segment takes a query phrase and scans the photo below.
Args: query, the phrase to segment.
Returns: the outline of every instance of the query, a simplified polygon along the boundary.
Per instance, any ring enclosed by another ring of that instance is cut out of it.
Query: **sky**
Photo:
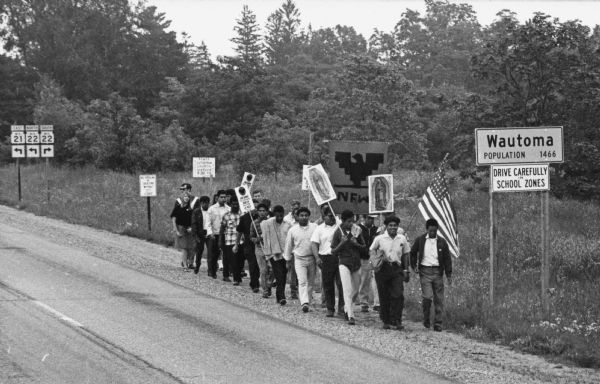
[[[187,32],[192,42],[198,45],[204,40],[213,59],[220,55],[233,55],[234,44],[229,40],[236,35],[233,28],[241,14],[242,6],[246,3],[257,17],[257,21],[263,32],[268,16],[281,6],[282,0],[148,0],[146,4],[157,6],[159,12],[165,12],[167,19],[172,21],[170,30],[176,31],[181,41],[181,32]],[[338,24],[352,26],[368,40],[375,28],[387,32],[391,32],[407,8],[418,11],[424,14],[425,4],[423,0],[294,0],[299,10],[303,29],[310,23],[313,29],[332,27]],[[465,0],[451,2],[472,4],[481,25],[488,25],[495,19],[495,15],[504,8],[517,13],[518,19],[522,22],[532,17],[535,11],[540,11],[564,21],[578,19],[584,24],[592,27],[600,23],[600,1],[534,1]]]

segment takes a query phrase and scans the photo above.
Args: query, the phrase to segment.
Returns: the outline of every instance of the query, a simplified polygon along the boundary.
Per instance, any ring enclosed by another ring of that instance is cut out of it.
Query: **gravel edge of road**
[[[1,221],[16,228],[42,236],[50,240],[86,251],[94,256],[176,284],[206,295],[234,304],[362,349],[411,364],[455,381],[467,383],[600,383],[600,372],[595,370],[557,365],[537,356],[522,354],[501,346],[475,341],[451,332],[438,333],[424,330],[420,323],[405,321],[406,331],[380,330],[380,322],[374,313],[365,314],[357,313],[357,325],[351,327],[339,317],[332,319],[326,318],[321,308],[314,308],[308,314],[301,312],[297,300],[291,300],[287,306],[279,306],[274,299],[263,299],[260,294],[252,293],[248,286],[248,279],[244,279],[243,285],[237,286],[207,277],[204,267],[197,276],[190,272],[183,272],[179,264],[179,252],[175,249],[102,230],[68,223],[47,217],[0,206]]]

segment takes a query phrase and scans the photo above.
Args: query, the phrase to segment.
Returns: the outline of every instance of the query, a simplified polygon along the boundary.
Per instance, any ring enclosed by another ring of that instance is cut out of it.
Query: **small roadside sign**
[[[139,175],[140,191],[140,197],[156,197],[157,195],[156,179],[156,175]]]
[[[44,144],[40,145],[40,156],[43,158],[53,158],[54,156],[54,145],[47,145]]]
[[[511,128],[475,128],[475,139],[476,161],[477,165],[507,165],[521,163],[563,163],[563,127],[533,127]]]
[[[215,171],[215,157],[193,157],[193,164],[192,177],[195,178],[215,177],[216,172]]]
[[[11,144],[24,144],[25,142],[25,136],[24,132],[18,131],[12,131],[11,134]]]
[[[25,146],[23,145],[12,145],[12,158],[24,158],[26,157],[25,150]]]
[[[514,192],[537,191],[546,191],[550,189],[549,180],[549,164],[516,164],[514,165],[491,166],[491,175],[490,179],[492,192]]]
[[[27,145],[26,148],[26,157],[31,158],[39,158],[40,156],[40,146],[38,145]]]

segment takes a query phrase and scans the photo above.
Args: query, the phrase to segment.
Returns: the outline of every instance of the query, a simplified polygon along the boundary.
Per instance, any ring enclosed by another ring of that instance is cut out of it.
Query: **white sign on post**
[[[548,164],[519,164],[513,165],[491,166],[490,175],[491,188],[492,192],[510,192],[533,191],[546,191],[550,189],[549,180],[549,168]]]
[[[241,186],[246,188],[249,190],[251,190],[255,177],[255,175],[248,172],[245,172],[243,177],[242,179]]]
[[[28,145],[34,145],[39,144],[40,140],[40,136],[39,132],[35,131],[28,131],[25,133],[26,143]]]
[[[26,156],[29,158],[39,158],[40,156],[40,146],[38,145],[27,145],[26,148]]]
[[[317,164],[308,168],[308,181],[310,189],[318,205],[321,205],[337,198],[335,191],[326,172],[321,164]]]
[[[25,143],[25,133],[23,132],[18,131],[15,131],[11,132],[11,144],[21,145]]]
[[[303,191],[306,190],[310,190],[310,188],[308,182],[308,167],[309,169],[310,165],[303,165],[302,175],[302,179],[301,188]]]
[[[140,197],[156,197],[157,195],[156,179],[156,175],[139,175],[140,191]]]
[[[476,160],[477,165],[493,165],[524,163],[563,163],[563,127],[524,127],[522,128],[475,128]]]
[[[239,204],[241,213],[246,213],[251,211],[255,209],[255,207],[250,194],[250,190],[243,186],[234,188]]]
[[[43,158],[50,158],[54,157],[54,145],[50,144],[51,145],[40,145],[40,156]]]
[[[12,145],[12,158],[24,158],[26,157],[25,150],[25,146],[23,145]]]
[[[195,178],[215,177],[216,172],[215,171],[215,157],[193,157],[193,172],[192,177]]]

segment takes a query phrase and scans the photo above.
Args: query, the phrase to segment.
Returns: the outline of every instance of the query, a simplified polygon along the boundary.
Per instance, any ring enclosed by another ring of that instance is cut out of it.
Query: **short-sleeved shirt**
[[[237,228],[239,224],[240,218],[240,214],[236,213],[228,212],[223,217],[222,222],[222,226],[224,226],[224,239],[225,245],[235,245],[237,238]]]
[[[410,247],[405,236],[401,234],[397,234],[394,238],[390,237],[387,231],[375,238],[370,248],[371,251],[382,251],[384,255],[389,262],[395,262],[402,263],[402,254],[410,253]]]
[[[323,223],[318,225],[312,234],[310,241],[319,244],[319,248],[318,253],[321,255],[331,255],[331,242],[335,231],[339,226],[335,225],[330,226]]]

